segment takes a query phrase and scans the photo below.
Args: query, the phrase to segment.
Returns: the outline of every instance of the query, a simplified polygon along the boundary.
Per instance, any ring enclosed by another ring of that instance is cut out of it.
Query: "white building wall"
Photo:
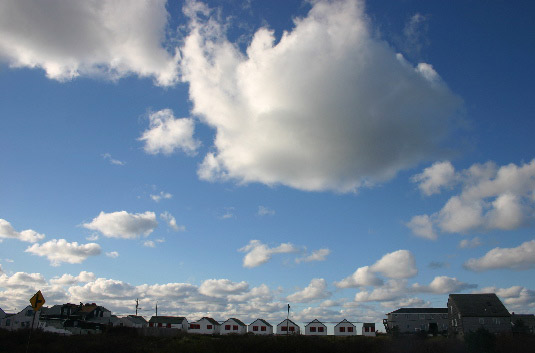
[[[334,335],[339,336],[352,336],[357,334],[355,325],[352,324],[346,321],[347,322],[342,322],[338,324],[334,327]],[[352,327],[352,333],[350,330]],[[342,328],[344,329],[342,331],[341,327]]]
[[[320,323],[316,323],[314,322],[305,326],[305,335],[316,335],[320,336],[323,335],[327,335],[327,330],[326,326]],[[311,329],[312,327],[316,329],[313,332]],[[322,329],[322,331],[319,330]]]
[[[7,316],[0,320],[0,328],[8,330],[16,330],[24,328],[31,328],[33,319],[35,314],[34,328],[39,327],[39,317],[40,313],[38,310],[37,314],[30,305],[23,309],[23,310],[16,314],[8,317]]]
[[[220,325],[220,333],[221,335],[232,334],[243,334],[247,333],[247,327],[239,324],[239,323],[231,319],[229,319]],[[229,329],[225,328],[229,325]],[[234,330],[235,326],[238,329]]]

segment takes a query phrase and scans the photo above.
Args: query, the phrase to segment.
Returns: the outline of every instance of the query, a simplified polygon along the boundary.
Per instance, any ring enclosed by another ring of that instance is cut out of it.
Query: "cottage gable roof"
[[[317,319],[314,319],[314,320],[310,322],[306,325],[304,326],[306,327],[310,325],[311,324],[319,324],[325,327],[327,327]]]
[[[443,314],[447,314],[448,312],[448,308],[401,308],[391,312],[391,314]]]
[[[219,326],[220,325],[217,321],[212,318],[208,317],[204,317],[197,321],[198,322],[199,322],[203,320],[206,320],[210,322],[211,324]]]
[[[298,325],[293,322],[293,321],[289,319],[286,319],[284,320],[280,323],[276,326],[278,326],[281,325],[287,321],[289,321],[287,322],[293,324],[293,325],[298,327]]]
[[[354,327],[355,327],[355,325],[347,320],[348,319],[344,319],[336,325],[334,326],[336,327],[342,324],[348,324]]]
[[[266,326],[271,327],[273,326],[263,319],[259,318],[257,319],[250,324],[251,325],[255,323],[257,321],[259,321],[266,325]]]
[[[152,316],[150,320],[149,319],[149,323],[176,324],[182,324],[186,317],[163,316]]]
[[[233,321],[237,323],[239,325],[243,327],[247,326],[240,320],[235,318],[230,318],[223,323],[226,323],[232,320]]]
[[[484,294],[451,294],[448,296],[462,316],[469,317],[510,317],[510,314],[495,293],[488,293]]]
[[[147,324],[147,320],[144,317],[140,316],[132,315],[128,315],[127,318],[133,322],[135,323],[142,324]]]

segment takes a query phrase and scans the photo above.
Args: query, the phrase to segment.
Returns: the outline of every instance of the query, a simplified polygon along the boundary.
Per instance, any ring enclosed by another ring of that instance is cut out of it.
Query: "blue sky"
[[[150,316],[157,301],[160,313],[200,317],[282,320],[289,301],[295,321],[381,321],[384,314],[401,306],[445,306],[448,292],[496,292],[511,311],[535,313],[535,240],[532,234],[535,214],[535,166],[532,137],[535,107],[532,84],[535,30],[529,18],[534,6],[529,2],[349,1],[239,1],[126,3],[102,0],[88,5],[59,0],[45,3],[8,0],[0,13],[0,242],[0,307],[8,312],[22,308],[38,288],[50,303],[97,301],[118,314],[132,313],[135,298],[140,298],[143,315]]]

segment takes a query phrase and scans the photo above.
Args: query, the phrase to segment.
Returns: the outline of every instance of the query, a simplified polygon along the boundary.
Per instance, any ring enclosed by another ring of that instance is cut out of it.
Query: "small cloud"
[[[154,212],[150,212],[131,214],[125,211],[121,211],[117,212],[108,213],[102,212],[89,223],[82,224],[85,228],[98,231],[107,237],[130,239],[138,238],[141,235],[148,236],[157,226],[156,216]]]
[[[306,262],[321,261],[325,261],[327,256],[330,254],[330,250],[327,248],[323,248],[313,251],[310,255],[299,258],[298,258],[294,261],[297,263]]]
[[[5,258],[4,261],[8,263],[14,263],[14,260],[13,259]]]
[[[143,246],[153,248],[155,247],[155,242],[150,240],[148,240],[144,242],[143,245]]]
[[[127,163],[113,158],[110,153],[105,153],[101,155],[105,160],[109,161],[110,164],[122,166],[126,164]]]
[[[218,218],[222,219],[222,220],[235,218],[235,214],[234,213],[235,207],[227,207],[224,209],[225,213],[221,216]]]
[[[106,256],[111,258],[115,258],[119,257],[119,253],[117,251],[114,251],[110,252],[106,252]]]
[[[257,267],[269,261],[274,254],[285,253],[290,253],[298,251],[298,250],[293,244],[289,243],[283,243],[276,247],[271,248],[257,240],[251,240],[248,245],[244,247],[239,249],[238,251],[247,253],[246,254],[243,260],[243,266],[249,268]]]
[[[482,245],[482,243],[479,237],[475,237],[472,239],[464,239],[459,242],[459,248],[465,249],[468,248],[473,248],[478,247]]]
[[[257,215],[262,216],[270,216],[275,215],[275,211],[264,206],[260,205],[258,208]]]
[[[153,201],[158,202],[163,199],[170,199],[174,196],[173,195],[167,192],[160,191],[160,193],[158,194],[151,194],[150,197]]]
[[[160,213],[160,218],[166,222],[170,228],[171,228],[175,231],[179,232],[180,231],[185,231],[186,227],[182,225],[178,225],[176,221],[175,217],[168,212],[167,211],[161,214]]]
[[[20,232],[16,231],[8,221],[0,218],[0,240],[5,239],[17,239],[21,241],[33,243],[37,242],[45,238],[45,234],[40,234],[30,229],[24,230]]]
[[[99,235],[97,233],[93,233],[85,238],[87,239],[85,240],[91,241],[95,241],[99,239]]]
[[[321,278],[316,278],[311,280],[310,284],[302,290],[292,294],[287,297],[287,300],[291,302],[297,302],[304,303],[327,298],[331,296],[331,293],[326,290],[327,286],[325,279]]]
[[[449,267],[449,263],[443,262],[437,262],[433,261],[428,264],[428,266],[429,268],[434,269],[438,269],[442,268]]]

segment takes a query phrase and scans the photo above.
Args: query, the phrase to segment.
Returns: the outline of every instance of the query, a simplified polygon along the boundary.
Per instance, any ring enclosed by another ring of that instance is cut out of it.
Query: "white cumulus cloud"
[[[116,238],[134,239],[142,235],[146,236],[150,234],[157,226],[156,216],[154,212],[150,212],[131,214],[125,211],[119,211],[110,213],[100,212],[100,214],[89,223],[82,224],[85,228],[98,231],[104,235],[104,236]]]
[[[199,288],[199,293],[209,296],[214,297],[224,297],[230,294],[235,295],[245,292],[249,289],[248,283],[244,281],[240,282],[233,282],[227,279],[208,279],[203,282]]]
[[[246,253],[243,260],[243,266],[246,267],[251,268],[259,266],[269,261],[274,254],[285,253],[290,253],[298,251],[296,247],[290,243],[283,243],[276,247],[271,248],[257,240],[251,240],[248,245],[244,247],[239,249],[238,251]]]
[[[413,182],[419,183],[418,186],[423,193],[428,196],[437,193],[439,193],[441,188],[450,186],[454,183],[456,175],[455,174],[455,170],[450,161],[448,161],[434,163],[431,167],[423,169],[425,170],[420,174],[415,175],[411,178]]]
[[[94,281],[96,278],[94,274],[94,273],[86,271],[81,271],[78,276],[74,276],[69,274],[64,274],[60,277],[51,278],[49,282],[52,284],[59,285],[72,285],[78,283],[84,283]]]
[[[413,277],[417,275],[418,271],[416,267],[414,256],[409,250],[398,250],[387,254],[370,267],[371,271],[380,273],[387,278],[396,279],[403,279]]]
[[[17,239],[25,242],[29,242],[34,243],[44,239],[45,235],[44,234],[40,234],[30,229],[24,230],[20,232],[16,231],[8,221],[0,218],[0,241],[3,239]]]
[[[194,120],[190,118],[182,118],[178,119],[174,117],[172,110],[168,109],[165,109],[149,114],[149,129],[144,131],[139,140],[145,142],[144,149],[147,153],[152,154],[164,153],[168,155],[179,149],[188,154],[193,155],[201,143],[193,137],[194,131]]]
[[[390,46],[370,34],[369,20],[364,13],[362,2],[350,0],[330,1],[313,1],[311,11],[304,17],[295,20],[295,27],[275,43],[274,31],[264,27],[257,30],[244,54],[226,38],[223,27],[202,3],[191,1],[185,6],[185,14],[190,17],[189,33],[184,40],[181,63],[182,80],[188,83],[194,114],[217,132],[213,150],[206,155],[197,174],[204,180],[234,180],[241,183],[258,182],[270,185],[281,184],[303,190],[332,190],[349,193],[364,185],[390,179],[400,170],[413,166],[423,160],[439,156],[451,126],[451,119],[463,102],[447,88],[430,64],[421,63],[415,67],[394,52]]]
[[[294,293],[288,296],[287,300],[291,302],[309,302],[313,301],[327,298],[331,296],[331,293],[327,291],[327,285],[325,279],[321,278],[316,278],[311,280],[310,284],[302,290]]]
[[[91,256],[95,256],[101,254],[101,246],[95,243],[79,244],[75,242],[68,243],[65,239],[53,239],[42,244],[33,244],[24,251],[37,255],[46,257],[50,262],[52,266],[59,266],[62,262],[74,264],[81,263]]]
[[[168,212],[167,211],[161,214],[160,213],[160,218],[164,220],[170,228],[171,228],[175,231],[185,231],[186,227],[182,225],[178,225],[175,217]]]
[[[465,290],[470,289],[477,288],[477,284],[471,284],[463,282],[458,280],[454,277],[438,276],[433,279],[429,285],[420,285],[417,283],[413,284],[411,288],[413,291],[420,292],[427,292],[437,294],[443,294],[459,292]]]
[[[7,60],[12,67],[42,68],[49,78],[61,81],[70,80],[78,76],[101,77],[115,79],[132,74],[142,77],[152,77],[158,85],[166,86],[174,84],[178,78],[178,54],[168,52],[162,43],[166,36],[168,14],[165,0],[130,1],[124,0],[103,0],[85,1],[53,0],[44,2],[35,0],[7,0],[2,2],[0,10],[0,59]]]
[[[321,249],[315,250],[309,255],[304,256],[296,259],[295,262],[297,263],[306,262],[321,261],[325,261],[327,257],[330,253],[330,250],[327,248],[323,248]]]
[[[384,284],[383,280],[376,275],[370,268],[369,266],[364,266],[359,268],[351,275],[347,277],[339,282],[335,282],[335,285],[339,288],[348,288],[370,286],[380,286]]]
[[[465,262],[463,266],[467,269],[475,271],[482,271],[494,269],[511,269],[522,270],[535,267],[535,240],[531,240],[523,243],[519,246],[514,248],[495,248],[486,253],[482,258],[472,258]]]

